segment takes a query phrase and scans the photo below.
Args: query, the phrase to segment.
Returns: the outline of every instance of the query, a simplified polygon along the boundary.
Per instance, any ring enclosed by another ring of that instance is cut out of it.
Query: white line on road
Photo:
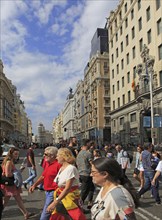
[[[146,217],[146,216],[141,213],[137,211],[135,211],[135,214],[141,217],[142,219],[146,220],[150,220],[150,219]]]
[[[155,216],[149,212],[145,210],[142,208],[138,208],[138,210],[142,212],[150,217],[152,218],[150,219],[160,220],[162,220],[156,216]],[[139,213],[138,211],[137,214]],[[140,214],[142,214],[141,212]],[[147,219],[148,219],[148,218],[147,217]]]

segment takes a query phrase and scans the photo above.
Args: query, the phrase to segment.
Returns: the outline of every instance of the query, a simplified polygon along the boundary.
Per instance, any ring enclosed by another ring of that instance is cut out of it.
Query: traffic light
[[[64,132],[68,131],[67,130],[67,128],[64,128]]]

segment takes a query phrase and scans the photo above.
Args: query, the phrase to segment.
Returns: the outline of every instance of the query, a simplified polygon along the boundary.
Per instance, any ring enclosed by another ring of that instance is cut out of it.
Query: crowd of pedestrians
[[[139,188],[135,189],[133,185],[127,176],[127,171],[131,166],[130,153],[120,145],[111,145],[106,143],[102,149],[98,148],[95,142],[87,139],[82,140],[82,145],[78,147],[76,137],[71,137],[68,144],[63,142],[55,146],[49,146],[44,149],[44,153],[41,164],[43,168],[42,174],[37,178],[34,150],[33,144],[28,148],[26,158],[26,165],[29,171],[29,177],[21,183],[30,193],[34,193],[34,190],[41,185],[46,194],[40,220],[86,220],[86,214],[91,212],[91,220],[117,219],[122,220],[127,219],[136,220],[135,209],[140,205],[139,200],[148,189],[155,200],[156,205],[161,205],[161,200],[159,194],[159,180],[161,176],[162,168],[162,161],[160,161],[160,156],[158,152],[154,151],[152,144],[138,145],[136,150],[134,171],[132,175],[139,183]],[[6,206],[11,196],[14,197],[20,209],[24,216],[24,219],[28,219],[35,214],[29,213],[24,206],[23,201],[20,194],[22,191],[21,187],[11,186],[7,185],[0,179],[1,186],[0,197],[3,208]],[[16,148],[12,148],[2,163],[2,167],[0,174],[9,178],[13,178],[13,174],[16,169],[14,163],[19,155],[19,150]],[[3,201],[1,191],[4,194]]]

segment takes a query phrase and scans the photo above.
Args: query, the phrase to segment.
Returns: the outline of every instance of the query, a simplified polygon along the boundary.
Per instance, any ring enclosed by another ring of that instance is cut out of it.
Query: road
[[[141,205],[136,211],[137,220],[162,220],[162,205],[158,206],[155,205],[154,199],[150,197],[151,193],[147,192],[144,196],[144,198],[141,198]],[[22,199],[23,197],[24,204],[30,213],[31,212],[37,213],[37,216],[32,218],[34,220],[39,220],[44,201],[45,195],[44,191],[40,191],[36,190],[31,195],[27,190],[23,188]],[[8,206],[5,209],[3,213],[2,220],[22,220],[24,219],[22,214],[18,208],[14,199],[10,199]],[[41,149],[37,149],[35,150],[37,169],[38,175],[40,175],[42,169],[38,164],[42,156],[43,151]],[[132,179],[132,175],[134,167],[134,162],[136,161],[133,161],[132,168],[127,171],[127,175],[131,180],[136,188],[138,188],[138,184],[136,180]],[[20,153],[20,160],[18,164],[15,166],[19,167],[22,161],[23,156],[25,156],[26,152],[26,150],[21,150]],[[23,179],[25,179],[28,175],[28,171],[26,168],[23,172]],[[160,183],[160,195],[162,199],[162,183]],[[90,215],[87,215],[87,220],[90,220]]]

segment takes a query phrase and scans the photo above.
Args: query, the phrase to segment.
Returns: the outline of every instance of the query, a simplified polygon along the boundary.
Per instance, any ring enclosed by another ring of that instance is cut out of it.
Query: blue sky
[[[43,0],[1,0],[0,14],[1,18],[0,42],[1,56],[4,66],[4,73],[12,82],[17,88],[17,92],[21,97],[25,104],[25,109],[29,118],[32,120],[33,132],[37,134],[37,127],[40,122],[44,124],[46,129],[52,130],[52,121],[64,107],[70,86],[74,91],[78,80],[83,79],[83,71],[89,59],[91,44],[91,40],[97,28],[104,28],[106,21],[106,17],[109,17],[109,13],[117,7],[119,0]]]

